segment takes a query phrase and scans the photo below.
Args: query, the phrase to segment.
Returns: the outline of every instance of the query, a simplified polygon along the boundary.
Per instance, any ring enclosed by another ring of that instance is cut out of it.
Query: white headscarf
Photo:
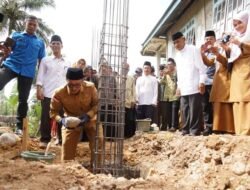
[[[234,31],[233,33],[239,38],[240,42],[250,42],[250,23],[249,14],[249,10],[246,10],[239,13],[234,16],[233,21],[236,20],[240,21],[244,24],[246,24],[246,31],[244,33],[240,33],[234,29]],[[230,58],[227,60],[230,62],[232,62],[238,58],[241,54],[241,49],[237,46],[233,44],[231,45],[231,49]]]
[[[244,33],[240,33],[235,30],[236,35],[239,37],[241,42],[250,42],[250,26],[249,11],[245,10],[246,11],[243,11],[234,16],[233,20],[237,20],[242,22],[242,23],[246,25],[246,31]]]

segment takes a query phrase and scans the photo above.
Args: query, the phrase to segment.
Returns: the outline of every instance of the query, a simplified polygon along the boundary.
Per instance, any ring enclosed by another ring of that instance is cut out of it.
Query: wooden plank
[[[29,136],[28,131],[29,133],[28,124],[28,118],[24,118],[23,121],[23,129],[22,144],[22,151],[26,151],[28,148],[28,144]]]

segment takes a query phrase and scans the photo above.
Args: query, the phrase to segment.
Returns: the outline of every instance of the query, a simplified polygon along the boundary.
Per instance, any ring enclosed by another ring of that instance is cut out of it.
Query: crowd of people
[[[249,12],[243,11],[233,17],[233,31],[226,33],[221,37],[216,39],[215,31],[211,30],[206,31],[204,37],[204,42],[200,47],[190,44],[186,44],[185,36],[180,31],[172,35],[172,41],[176,51],[175,58],[167,58],[167,64],[159,66],[159,77],[154,76],[154,69],[149,62],[145,62],[142,69],[137,68],[135,72],[134,79],[136,84],[135,91],[135,118],[140,119],[150,118],[152,122],[159,125],[161,130],[175,131],[180,128],[183,135],[209,135],[213,133],[226,133],[240,135],[250,135],[249,107],[250,89],[249,83],[250,77],[250,49]],[[141,77],[139,73],[144,73]]]
[[[161,64],[159,68],[159,77],[155,76],[154,67],[147,61],[140,67],[136,68],[134,76],[128,76],[129,64],[125,63],[123,66],[126,72],[125,121],[124,133],[125,139],[134,136],[136,129],[136,120],[151,119],[151,123],[156,123],[163,130],[174,132],[179,129],[183,135],[208,135],[212,133],[227,133],[241,135],[250,135],[250,87],[250,35],[249,13],[244,10],[233,18],[233,31],[216,40],[216,33],[212,30],[205,31],[204,42],[200,48],[186,43],[185,37],[180,31],[172,35],[172,41],[177,54],[172,58],[168,58],[166,64]],[[27,115],[28,106],[27,102],[35,75],[36,67],[38,63],[38,73],[36,78],[37,94],[37,99],[41,101],[42,109],[40,128],[41,136],[41,147],[45,147],[51,139],[51,126],[58,126],[58,138],[58,144],[62,144],[62,160],[74,159],[77,143],[80,136],[81,126],[85,126],[86,132],[90,142],[90,147],[93,155],[95,135],[99,133],[101,147],[103,129],[101,125],[96,129],[98,99],[97,95],[98,83],[98,73],[81,58],[74,65],[62,55],[63,41],[59,35],[52,35],[49,45],[52,51],[52,55],[46,56],[45,44],[36,34],[38,19],[34,16],[28,16],[25,21],[25,32],[14,32],[11,36],[15,43],[10,47],[0,46],[1,50],[6,57],[0,69],[0,91],[12,78],[17,78],[18,99],[17,116],[17,134],[22,134],[23,120]],[[116,82],[115,74],[109,65],[100,65],[100,71],[113,79],[113,83],[106,87],[103,96],[111,97],[112,91],[109,89],[115,89]],[[74,117],[77,125],[73,127],[69,125],[70,121],[68,117]],[[114,105],[110,104],[110,109]],[[105,135],[109,135],[107,130]]]

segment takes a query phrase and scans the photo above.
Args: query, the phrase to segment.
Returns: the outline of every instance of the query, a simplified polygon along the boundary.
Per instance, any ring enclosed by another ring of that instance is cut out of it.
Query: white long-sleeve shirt
[[[57,58],[53,56],[49,56],[42,59],[39,67],[36,84],[42,86],[43,90],[44,96],[48,98],[51,98],[54,92],[57,88],[66,84],[66,73],[69,66],[70,68],[70,62],[66,60],[62,57],[61,58]]]
[[[139,105],[153,105],[151,104],[157,105],[158,89],[158,82],[156,78],[156,77],[150,75],[146,76],[144,75],[140,77],[139,77],[136,82],[136,100],[137,100]]]
[[[199,84],[201,83],[205,83],[206,75],[206,67],[203,63],[203,61],[199,49],[192,45],[188,45],[186,44],[182,50],[178,51],[175,58],[177,70],[177,79],[178,77],[177,85],[180,90],[181,96],[190,95],[195,94],[199,92]]]

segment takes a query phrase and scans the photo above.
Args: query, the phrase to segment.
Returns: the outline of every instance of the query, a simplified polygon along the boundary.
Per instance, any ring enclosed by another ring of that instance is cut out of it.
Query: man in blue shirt
[[[21,135],[22,133],[23,118],[25,118],[27,114],[28,108],[28,104],[27,102],[31,88],[33,79],[35,75],[35,71],[37,63],[40,63],[41,59],[45,56],[45,45],[43,41],[35,35],[35,33],[38,27],[38,19],[34,16],[28,16],[25,21],[25,32],[14,32],[11,37],[15,42],[8,56],[4,62],[2,67],[0,70],[0,90],[2,90],[7,83],[14,78],[17,78],[18,98],[19,103],[17,109],[17,128],[16,133]]]

